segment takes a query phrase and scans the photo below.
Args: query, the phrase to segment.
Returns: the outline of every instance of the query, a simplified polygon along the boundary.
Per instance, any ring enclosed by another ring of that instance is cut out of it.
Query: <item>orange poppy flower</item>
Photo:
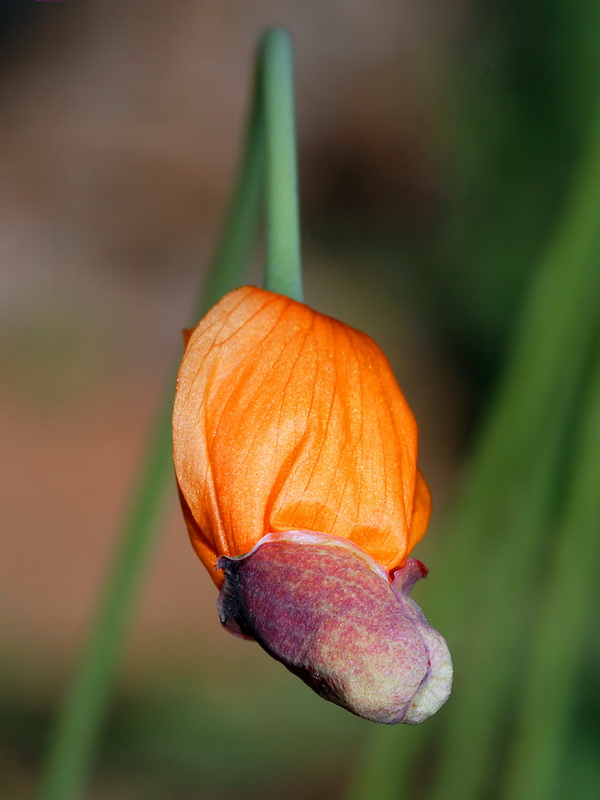
[[[189,334],[178,378],[173,421],[174,462],[184,515],[193,546],[219,588],[221,618],[226,628],[254,639],[326,697],[365,717],[386,722],[421,721],[424,695],[447,696],[449,659],[442,638],[427,624],[407,593],[425,569],[407,555],[425,533],[431,508],[429,491],[417,467],[417,425],[382,351],[368,336],[293,300],[253,287],[242,287],[225,296]],[[372,672],[371,684],[382,684],[382,669],[392,685],[366,700],[363,676]],[[430,674],[443,649],[444,690]],[[363,673],[355,687],[346,680],[348,674]],[[347,649],[352,640],[354,655],[349,663]],[[307,656],[307,641],[315,645]],[[379,663],[379,678],[371,666]],[[361,657],[355,642],[362,641]]]

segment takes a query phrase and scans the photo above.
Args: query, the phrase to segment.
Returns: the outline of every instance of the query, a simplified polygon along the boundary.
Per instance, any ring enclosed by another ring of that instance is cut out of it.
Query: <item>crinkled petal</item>
[[[192,541],[205,565],[213,564],[219,555],[235,556],[249,551],[268,532],[308,529],[346,538],[363,548],[388,571],[402,564],[413,546],[424,534],[430,511],[429,492],[416,467],[418,429],[384,354],[368,336],[290,299],[253,287],[244,287],[228,294],[213,308],[190,335],[179,374],[174,414],[174,461]],[[223,577],[217,570],[212,576],[219,585]]]

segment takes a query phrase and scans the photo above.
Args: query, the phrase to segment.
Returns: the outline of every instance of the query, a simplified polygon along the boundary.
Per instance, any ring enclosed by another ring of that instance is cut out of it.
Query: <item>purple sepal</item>
[[[221,622],[232,633],[256,640],[265,650],[308,684],[321,696],[364,718],[381,723],[419,723],[438,710],[451,692],[452,666],[445,640],[428,623],[409,593],[416,580],[428,574],[425,566],[413,558],[395,573],[391,584],[385,571],[372,557],[348,540],[307,530],[268,534],[247,554],[235,558],[221,557],[217,565],[226,574],[218,605]]]

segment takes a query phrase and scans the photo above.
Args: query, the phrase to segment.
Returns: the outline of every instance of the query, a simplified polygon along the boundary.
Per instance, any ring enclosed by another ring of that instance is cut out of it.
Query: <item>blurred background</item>
[[[84,3],[0,0],[0,217],[1,221],[0,382],[2,553],[0,560],[0,795],[16,800],[32,796],[51,724],[76,662],[116,541],[116,532],[158,407],[215,243],[238,160],[257,40],[266,25],[284,24],[295,38],[304,260],[308,303],[370,333],[386,351],[420,424],[421,466],[433,490],[435,510],[428,549],[434,549],[462,474],[464,460],[505,359],[521,300],[558,217],[597,109],[600,86],[600,5],[590,0],[451,0],[397,1],[159,0]],[[373,726],[323,702],[254,645],[227,636],[217,621],[215,589],[191,550],[173,491],[169,510],[135,617],[89,797],[108,800],[342,797]],[[428,613],[426,586],[419,599]]]

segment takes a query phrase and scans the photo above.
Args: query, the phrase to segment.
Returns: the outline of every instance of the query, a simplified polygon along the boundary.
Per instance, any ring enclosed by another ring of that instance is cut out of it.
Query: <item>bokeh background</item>
[[[434,548],[462,476],[464,461],[503,365],[524,291],[556,223],[596,110],[600,86],[600,5],[590,0],[451,0],[397,1],[161,0],[86,3],[3,0],[0,5],[0,212],[1,216],[0,385],[2,547],[0,561],[0,794],[15,800],[32,797],[51,724],[77,660],[116,542],[116,534],[155,415],[214,246],[238,160],[257,39],[266,25],[284,24],[295,38],[303,244],[308,302],[371,334],[385,349],[421,426],[421,465],[434,493],[435,513],[428,548]],[[174,492],[136,613],[89,796],[106,800],[343,797],[373,727],[322,701],[252,644],[234,639],[219,628],[213,586],[189,547]],[[427,587],[418,595],[427,613]]]

